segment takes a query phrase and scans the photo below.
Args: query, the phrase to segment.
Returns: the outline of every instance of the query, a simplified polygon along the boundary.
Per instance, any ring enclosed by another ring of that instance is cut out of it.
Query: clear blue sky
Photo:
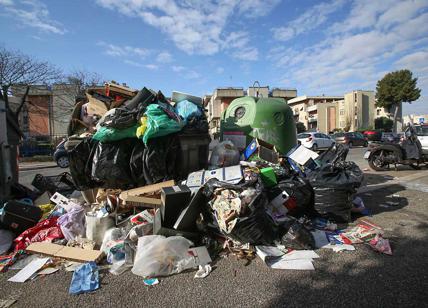
[[[428,113],[428,0],[335,0],[322,2],[307,0],[219,0],[0,0],[0,44],[7,48],[18,49],[27,54],[49,61],[67,71],[82,69],[99,73],[107,80],[112,79],[140,89],[144,86],[162,90],[168,96],[173,89],[200,95],[211,93],[218,86],[238,86],[247,87],[257,80],[263,85],[296,88],[299,95],[341,95],[355,89],[375,90],[376,81],[389,71],[404,68],[411,69],[419,79],[422,97],[418,102],[404,108],[405,113]]]

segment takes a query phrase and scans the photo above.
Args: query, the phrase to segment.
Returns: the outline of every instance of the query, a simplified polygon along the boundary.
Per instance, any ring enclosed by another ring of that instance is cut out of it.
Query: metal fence
[[[48,156],[53,154],[57,145],[67,136],[61,135],[54,135],[50,136],[38,135],[34,135],[32,136],[26,136],[22,141],[19,147],[19,156],[24,157],[40,156]]]

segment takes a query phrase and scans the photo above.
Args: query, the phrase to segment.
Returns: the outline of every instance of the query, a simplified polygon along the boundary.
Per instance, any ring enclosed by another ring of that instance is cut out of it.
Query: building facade
[[[38,85],[32,85],[26,98],[26,102],[20,114],[19,119],[21,128],[25,137],[36,136],[65,136],[67,133],[67,129],[74,106],[77,90],[75,86],[63,84],[57,84],[52,86]],[[21,97],[25,94],[26,87],[12,87],[13,96],[11,100],[16,106],[21,101]]]
[[[323,129],[323,133],[329,129],[333,130],[338,126],[337,102],[344,100],[343,96],[304,96],[301,96],[288,100],[288,105],[291,107],[295,121],[303,123],[309,132]]]
[[[324,133],[328,133],[337,130],[356,131],[362,129],[374,129],[374,119],[389,114],[382,108],[375,108],[375,96],[374,91],[369,91],[357,90],[345,94],[344,96],[300,96],[288,101],[289,106],[292,108],[294,117],[296,122],[302,122],[309,131],[319,131]]]

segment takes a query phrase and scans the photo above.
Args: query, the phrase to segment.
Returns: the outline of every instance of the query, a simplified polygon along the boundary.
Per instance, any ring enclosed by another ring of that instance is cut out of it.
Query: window
[[[354,101],[356,104],[357,100],[357,93],[354,93]]]
[[[322,135],[322,134],[317,133],[313,135],[316,137],[314,138],[323,138]]]
[[[380,109],[377,110],[377,114],[379,117],[380,113]]]
[[[340,115],[345,115],[345,110],[344,109],[340,109]]]
[[[340,121],[339,125],[340,127],[344,127],[345,126],[345,122],[344,121]]]
[[[298,134],[297,137],[299,139],[307,138],[311,137],[311,135],[306,133],[301,133],[303,134]]]

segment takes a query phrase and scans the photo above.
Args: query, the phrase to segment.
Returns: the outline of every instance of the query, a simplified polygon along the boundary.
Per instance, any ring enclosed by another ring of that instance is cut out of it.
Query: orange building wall
[[[32,95],[27,98],[28,104],[27,102],[28,110],[28,119],[29,135],[50,135],[49,128],[49,96],[40,96]]]

